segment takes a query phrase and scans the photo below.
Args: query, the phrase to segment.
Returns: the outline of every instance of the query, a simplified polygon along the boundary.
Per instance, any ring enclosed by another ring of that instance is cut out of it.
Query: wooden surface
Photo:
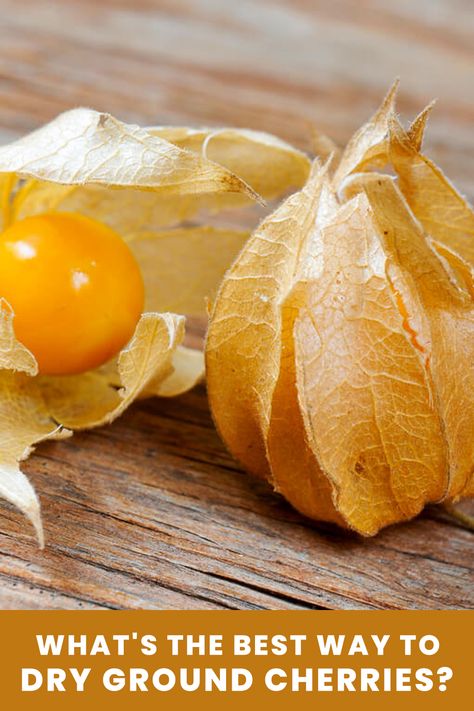
[[[19,514],[0,503],[0,608],[473,608],[472,536],[433,509],[414,522],[388,529],[369,541],[303,519],[265,486],[244,475],[222,446],[209,418],[204,386],[193,392],[172,401],[147,401],[135,406],[112,427],[75,436],[71,441],[44,444],[24,467],[41,496],[48,546],[39,553]],[[428,149],[469,197],[474,198],[474,17],[471,0],[238,0],[20,0],[0,0],[0,140],[7,141],[74,105],[88,105],[140,123],[230,124],[270,130],[305,148],[312,121],[342,143],[370,113],[396,74],[402,77],[400,109],[410,116],[436,95],[440,100],[430,127]]]

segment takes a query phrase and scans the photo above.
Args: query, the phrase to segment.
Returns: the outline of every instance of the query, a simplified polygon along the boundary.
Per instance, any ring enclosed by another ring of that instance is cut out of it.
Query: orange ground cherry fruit
[[[130,340],[144,306],[144,287],[139,267],[129,248],[117,233],[102,223],[79,214],[53,212],[27,218],[12,224],[0,235],[0,296],[6,299],[15,313],[14,325],[16,337],[36,356],[40,374],[56,375],[81,373],[95,368],[109,360]]]

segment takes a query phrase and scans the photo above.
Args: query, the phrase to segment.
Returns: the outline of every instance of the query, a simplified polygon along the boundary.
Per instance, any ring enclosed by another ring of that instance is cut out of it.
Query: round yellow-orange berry
[[[0,235],[0,294],[11,306],[15,314],[14,323],[15,335],[36,357],[41,374],[76,374],[96,368],[111,358],[130,340],[144,306],[144,287],[139,267],[129,248],[117,233],[102,223],[79,214],[52,212],[26,218],[13,224]]]

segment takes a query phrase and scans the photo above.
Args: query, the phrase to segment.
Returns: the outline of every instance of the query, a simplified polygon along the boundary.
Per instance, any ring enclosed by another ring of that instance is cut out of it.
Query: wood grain
[[[208,410],[204,386],[185,396],[171,401],[146,401],[137,405],[111,427],[78,435],[69,441],[41,445],[24,467],[41,496],[48,546],[39,553],[21,517],[5,503],[0,505],[0,608],[204,608],[208,609],[389,608],[471,608],[474,602],[472,536],[433,509],[415,521],[386,530],[374,539],[364,540],[302,518],[266,486],[247,477],[226,452],[213,427]],[[436,95],[440,101],[432,120],[429,152],[470,197],[474,197],[474,94],[474,17],[470,0],[323,0],[241,0],[237,3],[218,0],[67,0],[0,0],[0,138],[7,141],[75,105],[86,104],[140,123],[230,124],[272,131],[304,148],[313,122],[342,143],[371,112],[395,75],[402,75],[401,111],[410,116]]]

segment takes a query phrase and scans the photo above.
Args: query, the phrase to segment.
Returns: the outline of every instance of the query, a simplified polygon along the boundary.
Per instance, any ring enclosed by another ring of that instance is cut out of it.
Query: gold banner
[[[94,709],[110,703],[114,711],[138,705],[140,709],[238,709],[265,703],[274,709],[400,709],[446,709],[471,702],[471,646],[474,613],[462,611],[343,612],[305,611],[246,612],[154,611],[107,612],[4,611],[0,613],[1,633],[1,698],[4,709]]]

